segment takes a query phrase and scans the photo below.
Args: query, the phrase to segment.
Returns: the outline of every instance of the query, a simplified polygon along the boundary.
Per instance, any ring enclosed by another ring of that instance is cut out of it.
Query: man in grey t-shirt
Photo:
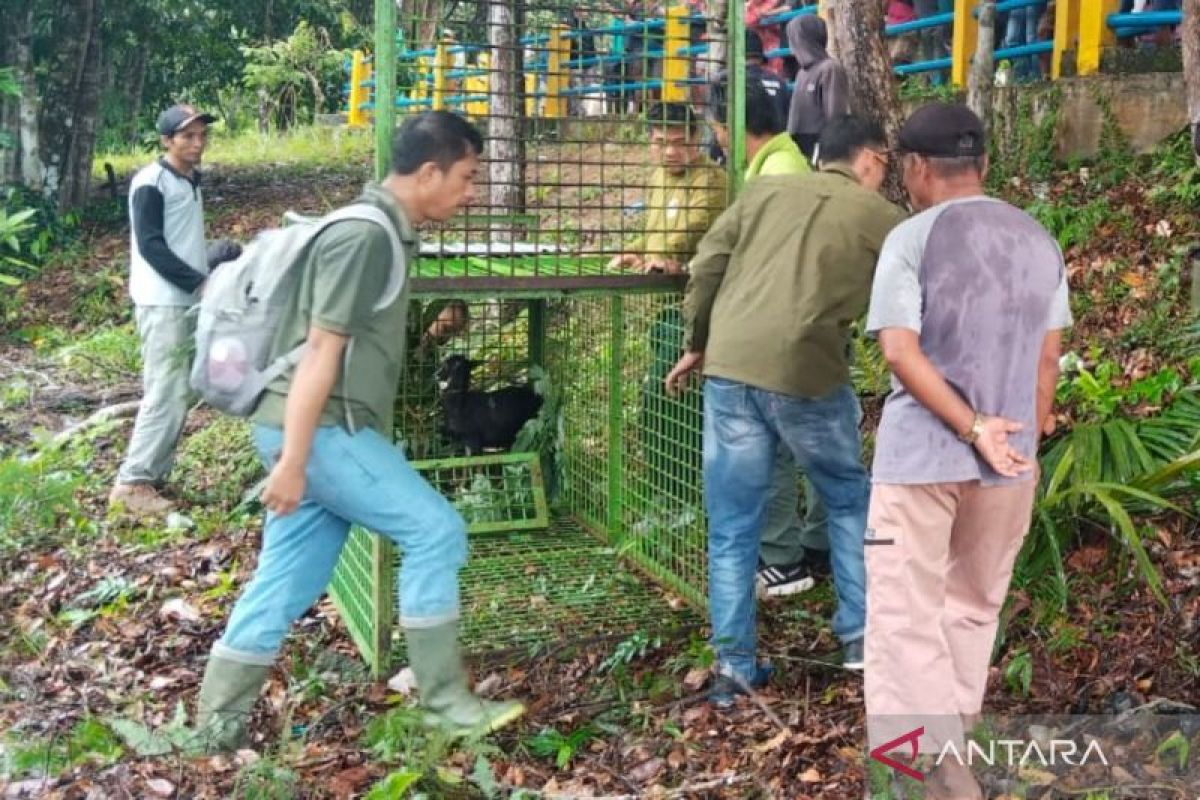
[[[1054,239],[1027,213],[983,194],[986,154],[982,123],[966,106],[934,104],[915,111],[898,134],[906,187],[918,214],[894,229],[883,246],[873,285],[867,327],[877,337],[894,376],[877,437],[866,542],[867,600],[865,691],[870,746],[909,751],[914,739],[919,752],[938,752],[951,740],[961,747],[962,731],[981,711],[991,649],[1014,561],[1030,523],[1035,490],[1038,431],[1048,421],[1057,378],[1061,330],[1071,324],[1062,256]],[[980,798],[980,789],[967,768],[945,758],[930,779],[947,797]]]

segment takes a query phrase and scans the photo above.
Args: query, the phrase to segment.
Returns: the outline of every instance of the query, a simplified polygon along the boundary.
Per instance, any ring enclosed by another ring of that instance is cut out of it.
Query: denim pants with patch
[[[391,539],[403,552],[398,581],[401,626],[413,628],[433,627],[459,618],[459,569],[465,564],[467,552],[466,524],[452,505],[411,467],[400,449],[371,428],[352,435],[339,426],[323,426],[316,430],[307,467],[304,499],[293,513],[284,516],[268,513],[256,573],[235,605],[223,636],[213,648],[213,654],[250,664],[271,664],[292,623],[325,592],[352,524]],[[267,469],[274,467],[282,448],[283,432],[277,428],[259,425],[254,428],[254,443]]]
[[[157,485],[165,482],[173,464],[175,452],[193,396],[189,386],[190,352],[196,318],[188,314],[189,308],[182,306],[136,306],[135,316],[141,344],[143,391],[134,427],[125,458],[118,471],[117,482],[124,484],[148,483]]]
[[[709,601],[714,645],[722,671],[750,680],[756,667],[756,604],[754,578],[767,506],[767,499],[778,443],[783,442],[810,480],[827,511],[831,560],[837,603],[832,622],[833,631],[843,643],[862,638],[865,624],[864,535],[870,487],[861,455],[858,399],[849,385],[842,385],[823,397],[810,399],[777,393],[710,376],[704,383],[704,470],[706,505],[709,519]]]

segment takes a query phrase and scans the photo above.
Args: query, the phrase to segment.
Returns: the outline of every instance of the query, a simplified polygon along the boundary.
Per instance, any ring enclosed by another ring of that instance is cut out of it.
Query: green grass
[[[374,140],[371,130],[340,127],[306,126],[283,133],[262,134],[256,131],[246,131],[231,135],[224,133],[218,125],[211,132],[204,158],[205,162],[226,167],[249,168],[265,166],[286,166],[308,168],[338,168],[353,164],[364,164],[372,157]],[[133,148],[126,150],[96,154],[93,163],[93,176],[96,181],[105,181],[104,163],[110,163],[118,175],[129,175],[158,156],[158,151]]]

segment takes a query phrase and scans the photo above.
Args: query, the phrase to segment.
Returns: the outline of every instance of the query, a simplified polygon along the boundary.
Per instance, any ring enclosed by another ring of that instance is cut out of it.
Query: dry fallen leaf
[[[698,692],[708,679],[711,671],[707,668],[693,668],[686,673],[682,682],[687,691]]]
[[[393,692],[406,697],[411,696],[417,687],[416,679],[415,675],[410,667],[404,667],[388,681],[387,686]]]
[[[757,745],[752,748],[755,752],[762,753],[768,752],[777,748],[788,740],[792,733],[787,730],[781,730],[767,742]]]
[[[662,758],[652,758],[646,760],[635,766],[628,772],[628,778],[633,782],[639,784],[647,783],[654,778],[663,770],[665,763]]]
[[[800,781],[807,783],[816,783],[821,782],[823,778],[818,770],[814,767],[811,767],[799,776]]]
[[[165,618],[170,619],[176,619],[189,622],[196,622],[201,619],[201,615],[199,611],[182,598],[176,598],[169,599],[160,609],[159,614]]]
[[[157,796],[168,797],[174,793],[175,787],[170,781],[160,778],[154,778],[146,781],[146,785],[149,790]]]

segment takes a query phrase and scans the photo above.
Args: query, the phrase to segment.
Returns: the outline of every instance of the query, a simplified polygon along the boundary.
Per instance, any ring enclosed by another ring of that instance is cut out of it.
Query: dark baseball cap
[[[933,157],[971,157],[984,155],[986,151],[986,138],[983,124],[978,116],[966,106],[961,104],[934,103],[922,107],[911,114],[901,127],[898,136],[898,143],[900,151]]]
[[[165,136],[170,136],[194,121],[199,120],[209,124],[215,122],[217,118],[211,114],[201,112],[192,106],[185,104],[176,104],[163,111],[157,118],[156,127],[159,134]]]

